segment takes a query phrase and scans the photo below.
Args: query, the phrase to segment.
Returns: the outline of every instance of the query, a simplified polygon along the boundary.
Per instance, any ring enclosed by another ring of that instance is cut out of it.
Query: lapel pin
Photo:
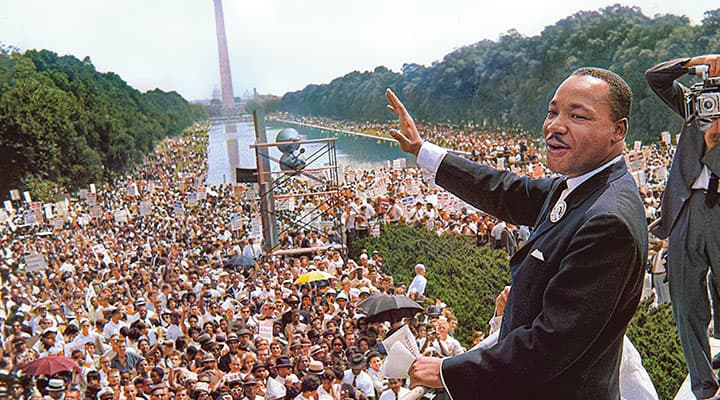
[[[564,215],[566,211],[567,207],[566,203],[563,199],[562,201],[558,201],[552,209],[550,215],[550,220],[553,224],[554,223],[558,222]]]

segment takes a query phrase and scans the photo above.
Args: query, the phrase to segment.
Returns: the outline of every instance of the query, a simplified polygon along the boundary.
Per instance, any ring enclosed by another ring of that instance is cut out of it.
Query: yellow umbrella
[[[316,281],[327,280],[334,277],[331,274],[321,271],[314,270],[316,271],[311,271],[301,275],[295,280],[294,284],[301,284],[314,282]]]

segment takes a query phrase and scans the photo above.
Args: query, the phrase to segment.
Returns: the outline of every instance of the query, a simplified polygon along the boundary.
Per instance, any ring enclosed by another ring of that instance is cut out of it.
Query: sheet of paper
[[[419,358],[421,355],[417,347],[417,342],[408,325],[404,325],[391,335],[386,338],[382,343],[386,349],[391,349],[396,342],[402,343],[407,350],[416,358]]]
[[[384,361],[381,370],[382,375],[388,378],[393,378],[404,379],[409,377],[408,370],[416,358],[410,352],[401,342],[395,342],[388,352],[388,356]]]

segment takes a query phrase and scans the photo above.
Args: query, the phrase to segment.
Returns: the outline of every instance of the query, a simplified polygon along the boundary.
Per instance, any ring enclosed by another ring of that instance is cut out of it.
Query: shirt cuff
[[[453,400],[453,397],[450,391],[450,390],[446,384],[445,381],[443,374],[443,369],[442,365],[447,358],[445,358],[441,360],[440,371],[440,376],[441,382],[447,393],[450,400]]]
[[[428,142],[424,142],[419,150],[417,158],[417,164],[423,168],[435,174],[448,151],[441,147]]]

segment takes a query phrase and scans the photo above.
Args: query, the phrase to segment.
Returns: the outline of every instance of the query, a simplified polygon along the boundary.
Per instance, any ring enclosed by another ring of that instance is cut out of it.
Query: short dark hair
[[[611,110],[611,118],[615,121],[624,118],[630,118],[632,102],[632,92],[629,86],[625,80],[617,74],[611,71],[605,69],[592,67],[584,67],[574,71],[570,76],[590,76],[602,80],[608,84]]]

